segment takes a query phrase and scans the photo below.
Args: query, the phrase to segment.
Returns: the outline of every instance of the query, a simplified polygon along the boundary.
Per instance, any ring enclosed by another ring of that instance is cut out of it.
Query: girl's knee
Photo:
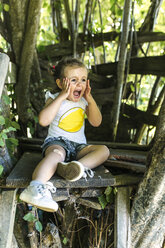
[[[107,157],[108,158],[110,154],[109,148],[105,145],[102,145],[102,149],[105,155],[105,157]]]
[[[59,156],[60,157],[60,161],[64,161],[65,160],[66,152],[65,151],[62,147],[58,148],[60,147],[51,146],[53,147],[48,147],[48,148],[45,153],[46,157],[47,156],[51,154],[53,156]]]

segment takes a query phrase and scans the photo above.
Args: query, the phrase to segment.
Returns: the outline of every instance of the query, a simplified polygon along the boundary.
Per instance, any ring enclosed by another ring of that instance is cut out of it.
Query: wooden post
[[[1,95],[3,90],[4,85],[7,72],[8,69],[9,57],[5,54],[0,53],[0,97],[1,99]]]
[[[3,248],[11,248],[12,246],[13,230],[15,217],[16,205],[16,193],[17,189],[13,189],[15,190],[4,190],[0,195],[0,247]]]
[[[119,248],[130,248],[130,202],[129,198],[130,194],[130,188],[128,187],[118,187],[117,190],[115,206],[115,243],[114,247]]]

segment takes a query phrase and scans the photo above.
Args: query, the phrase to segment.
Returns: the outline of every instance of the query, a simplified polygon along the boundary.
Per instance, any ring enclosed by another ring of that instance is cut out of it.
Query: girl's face
[[[67,66],[64,70],[64,78],[67,78],[69,80],[70,84],[70,93],[67,99],[71,101],[78,102],[84,94],[85,90],[86,90],[87,80],[88,73],[86,68],[84,67],[73,67]]]

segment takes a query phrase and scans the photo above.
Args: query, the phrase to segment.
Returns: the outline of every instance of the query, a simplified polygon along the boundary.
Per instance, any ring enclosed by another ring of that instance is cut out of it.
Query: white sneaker
[[[20,194],[20,199],[25,202],[45,211],[52,212],[53,212],[57,211],[58,207],[58,204],[52,199],[51,192],[54,193],[56,192],[56,189],[51,182],[47,182],[46,184],[40,184],[36,186],[30,185]]]
[[[73,162],[67,162],[69,163],[62,162],[58,163],[58,166],[56,171],[58,175],[64,178],[69,181],[76,181],[78,180],[83,176],[84,172],[84,167],[80,162],[76,161],[71,161]]]

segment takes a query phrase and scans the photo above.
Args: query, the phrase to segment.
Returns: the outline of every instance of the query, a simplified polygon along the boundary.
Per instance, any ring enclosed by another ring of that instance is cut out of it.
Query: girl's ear
[[[56,79],[56,83],[59,88],[62,89],[61,79],[60,81],[60,79]]]

